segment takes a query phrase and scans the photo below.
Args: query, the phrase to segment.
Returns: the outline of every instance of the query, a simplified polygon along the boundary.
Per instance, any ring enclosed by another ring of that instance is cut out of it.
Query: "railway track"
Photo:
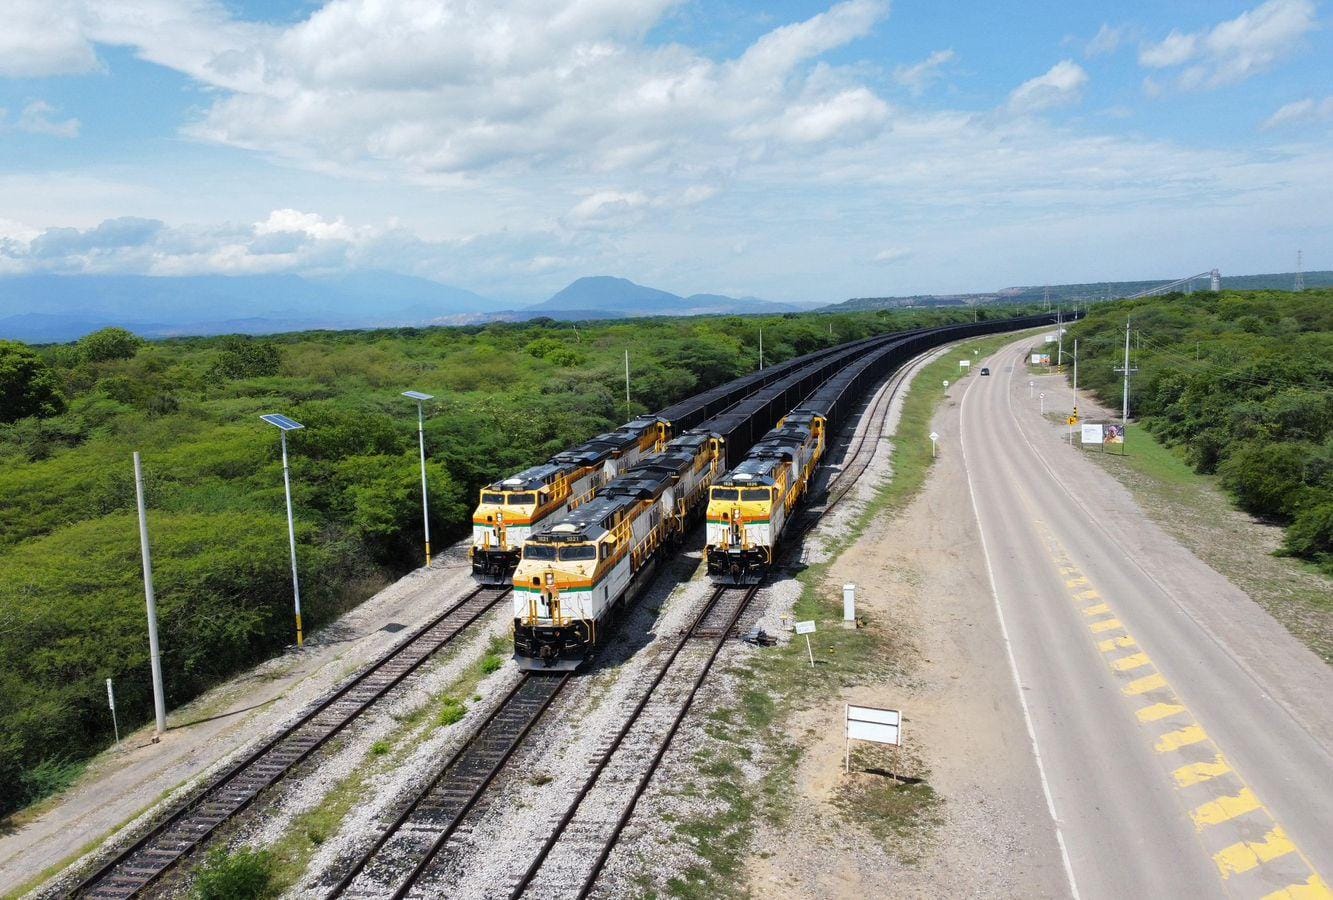
[[[482,588],[473,590],[351,679],[314,704],[297,720],[190,796],[150,831],[77,885],[67,896],[111,900],[123,900],[137,895],[179,864],[224,824],[246,809],[265,789],[277,782],[365,712],[509,593],[509,588]]]
[[[679,729],[728,638],[761,585],[747,587],[719,587],[681,641],[677,643],[624,724],[600,756],[587,779],[526,871],[511,888],[509,898],[564,896],[588,897]],[[848,494],[872,463],[885,430],[888,408],[907,378],[909,367],[903,368],[878,392],[866,413],[868,426],[861,430],[843,458],[854,461],[837,473],[823,491],[824,502],[812,509],[793,536],[797,540]]]
[[[718,586],[704,608],[670,652],[638,702],[596,761],[586,780],[523,876],[511,888],[510,897],[587,896],[656,772],[721,651],[760,585],[744,587]]]
[[[471,737],[451,757],[429,782],[409,801],[389,827],[360,856],[329,893],[328,897],[403,897],[408,894],[467,815],[477,805],[508,760],[574,673],[548,673],[526,672]]]

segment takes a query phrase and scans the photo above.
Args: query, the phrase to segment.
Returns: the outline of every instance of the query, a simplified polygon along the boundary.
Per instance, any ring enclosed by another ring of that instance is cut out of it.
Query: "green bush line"
[[[1131,413],[1158,441],[1178,451],[1195,473],[1214,474],[1243,510],[1286,527],[1282,552],[1309,560],[1333,575],[1333,289],[1319,289],[1299,293],[1264,291],[1169,296],[1099,305],[1071,328],[1065,342],[1080,339],[1080,384],[1118,408],[1121,400],[1121,376],[1113,370],[1122,363],[1126,320],[1132,324],[1131,363],[1139,369],[1131,385]]]
[[[175,708],[232,674],[281,651],[293,638],[282,482],[277,436],[257,415],[283,411],[308,426],[289,438],[303,605],[308,632],[363,599],[369,590],[420,564],[421,524],[414,409],[398,392],[410,387],[436,394],[426,422],[432,534],[438,547],[465,535],[478,487],[649,409],[656,409],[754,368],[760,326],[769,363],[861,336],[968,319],[966,310],[898,310],[848,315],[656,319],[574,325],[543,320],[463,328],[301,333],[263,338],[189,338],[146,343],[113,328],[72,344],[34,348],[0,341],[0,617],[0,817],[57,782],[24,776],[44,763],[85,760],[110,742],[103,679],[115,679],[122,729],[133,729],[152,716],[130,451],[143,451],[169,707]],[[633,403],[623,403],[623,350],[632,354]]]

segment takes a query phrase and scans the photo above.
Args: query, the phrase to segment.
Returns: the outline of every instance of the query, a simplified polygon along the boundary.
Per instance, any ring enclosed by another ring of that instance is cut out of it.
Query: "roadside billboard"
[[[1099,445],[1103,443],[1103,425],[1100,423],[1083,423],[1081,426],[1081,441],[1083,445],[1092,444],[1097,444]]]

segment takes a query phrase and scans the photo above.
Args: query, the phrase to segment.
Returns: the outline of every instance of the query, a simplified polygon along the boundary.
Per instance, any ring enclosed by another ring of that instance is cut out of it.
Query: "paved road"
[[[1010,346],[989,360],[992,376],[970,378],[960,408],[962,448],[995,596],[1071,879],[1071,892],[1083,897],[1332,897],[1333,849],[1333,674],[1243,596],[1134,513],[1122,489],[1061,441],[1061,430],[1042,419],[1029,395],[1022,343]]]

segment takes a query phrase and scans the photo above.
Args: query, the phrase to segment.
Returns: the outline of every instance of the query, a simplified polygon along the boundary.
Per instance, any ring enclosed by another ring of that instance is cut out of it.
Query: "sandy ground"
[[[858,583],[858,611],[880,622],[890,622],[904,644],[898,657],[906,661],[906,675],[889,682],[859,686],[796,718],[789,733],[805,750],[797,771],[793,821],[781,831],[762,829],[748,867],[750,893],[762,896],[793,897],[904,896],[1063,896],[1067,891],[1059,853],[1002,643],[959,456],[944,450],[922,492],[898,518],[875,526],[833,563],[824,590],[837,594],[844,582]],[[872,839],[848,831],[831,800],[844,781],[841,720],[844,701],[904,710],[903,772],[909,775],[927,766],[927,780],[941,799],[939,825],[903,853],[891,856]],[[941,448],[956,444],[958,415],[951,398],[933,419]],[[804,838],[827,848],[817,864],[792,865],[790,847]],[[873,486],[889,476],[887,466],[878,458],[862,479]]]
[[[462,595],[472,584],[466,564],[465,545],[457,544],[436,560],[433,568],[416,570],[311,636],[301,651],[292,650],[170,712],[167,732],[158,744],[151,743],[151,726],[124,737],[119,750],[103,752],[74,787],[0,837],[0,890],[8,892],[56,865],[69,862],[128,823],[151,811],[163,799],[177,797],[204,776],[295,717],[309,703],[403,639],[407,633]],[[392,632],[383,629],[394,624],[406,627]]]

